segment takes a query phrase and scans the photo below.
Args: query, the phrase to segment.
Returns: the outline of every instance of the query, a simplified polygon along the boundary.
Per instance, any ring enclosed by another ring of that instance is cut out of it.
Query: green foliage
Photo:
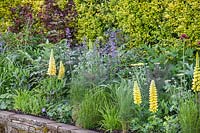
[[[14,97],[14,109],[19,110],[23,112],[37,115],[42,113],[42,107],[43,109],[46,105],[46,98],[39,95],[35,94],[34,93],[30,91],[25,90],[23,91],[16,91],[16,95]]]
[[[43,42],[44,40],[42,35],[35,35],[33,36],[31,32],[31,28],[30,30],[29,27],[25,27],[22,31],[23,32],[17,33],[19,34],[11,32],[3,33],[1,36],[0,41],[5,43],[6,47],[10,49],[16,49],[16,47],[27,45],[37,45],[39,41],[40,42]]]
[[[155,115],[153,115],[148,118],[148,123],[145,124],[143,129],[141,130],[144,132],[162,132],[163,130],[163,124],[162,126],[163,120]]]
[[[30,112],[29,105],[28,106],[29,100],[32,94],[29,93],[29,91],[20,92],[19,90],[16,94],[16,96],[14,98],[14,109],[20,110],[24,112],[28,112],[26,113]]]
[[[29,88],[27,82],[28,82],[28,78],[30,74],[30,71],[26,69],[21,68],[23,67],[17,66],[13,63],[15,62],[10,61],[9,58],[3,58],[3,56],[1,61],[0,68],[0,94],[3,94],[9,91],[21,88]]]
[[[89,91],[89,92],[85,94],[84,98],[80,105],[79,109],[77,113],[77,124],[84,128],[91,129],[95,128],[97,127],[99,123],[102,119],[101,113],[98,111],[101,110],[106,105],[104,104],[108,104],[108,95],[104,91],[99,88],[97,88],[93,91]]]
[[[144,43],[151,44],[155,44],[161,41],[167,40],[165,41],[165,45],[169,45],[179,38],[180,34],[185,33],[189,36],[191,40],[191,44],[196,44],[196,42],[199,38],[198,37],[200,34],[199,30],[200,28],[198,18],[199,20],[198,11],[198,1],[194,0],[187,1],[173,0],[175,1],[167,0],[160,1],[156,0],[134,0],[136,1],[128,0],[120,0],[100,1],[92,0],[90,1],[74,0],[77,7],[78,15],[78,26],[80,30],[78,32],[78,38],[81,39],[84,35],[89,39],[94,39],[98,36],[102,36],[105,31],[110,28],[114,28],[122,30],[130,39],[129,46],[139,45]]]
[[[189,119],[195,115],[199,117],[196,113],[189,115],[182,102],[179,112],[179,104],[181,100],[189,98],[193,93],[189,90],[192,78],[194,58],[192,57],[195,50],[192,46],[192,42],[195,41],[195,37],[187,31],[193,30],[189,27],[184,30],[175,30],[180,26],[174,26],[170,19],[179,16],[177,19],[184,14],[174,14],[180,10],[175,8],[173,12],[166,12],[175,16],[166,20],[162,16],[169,6],[177,5],[177,8],[184,9],[188,9],[188,1],[181,5],[179,0],[172,1],[166,0],[159,2],[155,0],[147,1],[134,1],[124,0],[122,5],[122,0],[98,1],[83,1],[75,0],[79,14],[78,23],[79,27],[78,36],[80,40],[85,34],[89,42],[89,50],[83,46],[77,46],[73,47],[68,44],[70,38],[63,40],[56,44],[49,43],[48,39],[44,44],[35,45],[41,38],[31,35],[32,27],[28,25],[24,25],[19,34],[9,32],[1,35],[0,40],[4,45],[4,50],[0,55],[0,109],[15,109],[26,113],[30,113],[38,115],[42,113],[42,108],[47,109],[44,114],[61,122],[70,123],[74,123],[84,128],[94,129],[101,128],[109,132],[122,129],[125,131],[131,128],[131,132],[176,132],[180,129],[179,124],[185,126],[183,119]],[[158,83],[159,99],[159,111],[154,115],[150,114],[148,110],[148,90],[149,86],[148,82],[153,79]],[[61,81],[54,77],[49,77],[47,74],[48,63],[51,49],[54,49],[54,54],[57,68],[61,59],[66,68],[65,78]],[[142,92],[142,97],[144,101],[141,106],[134,106],[132,96],[133,80],[137,80]],[[123,46],[112,49],[117,49],[117,57],[111,57],[111,51],[109,43],[115,43]],[[45,12],[49,20],[46,24],[57,21],[57,18],[51,18],[56,10],[49,12]],[[64,11],[65,4],[63,0],[59,0],[58,5],[51,7],[62,8],[57,12]],[[190,36],[190,39],[178,39],[178,35],[185,32]],[[131,47],[134,45],[140,45],[127,51],[127,45],[122,45],[128,39]],[[115,28],[123,31],[116,32],[116,37],[108,31]],[[63,35],[65,28],[61,25],[55,25],[61,33]],[[66,23],[65,18],[59,17],[62,23]],[[64,36],[59,36],[56,32],[55,36],[58,40]],[[96,43],[92,43],[97,36],[99,36]],[[76,27],[67,24],[72,29]],[[187,25],[195,26],[197,22],[193,25],[189,23]],[[101,38],[105,34],[105,41]],[[139,67],[138,63],[145,63]],[[189,108],[193,105],[188,104],[187,108]],[[54,31],[52,26],[49,30]],[[194,32],[195,36],[200,33]],[[195,103],[194,113],[197,105]],[[183,21],[182,26],[187,22]],[[149,22],[145,19],[149,17]],[[104,30],[109,32],[104,34]],[[105,43],[107,47],[102,47]],[[48,33],[54,35],[54,32]],[[199,119],[194,121],[198,123]],[[81,44],[85,45],[85,41]],[[164,27],[169,24],[169,27]],[[191,3],[196,2],[192,0]],[[177,23],[180,23],[178,19]],[[191,126],[191,124],[186,125]]]
[[[7,93],[3,94],[1,94],[0,97],[0,110],[3,109],[9,109],[7,110],[12,109],[13,105],[13,94]]]
[[[187,100],[181,102],[179,109],[179,113],[178,116],[181,128],[181,131],[184,133],[189,133],[187,132],[196,133],[200,132],[200,123],[199,108],[198,110],[199,106],[199,105],[193,101],[192,97],[191,99]]]
[[[119,108],[119,111],[118,116],[120,121],[122,125],[122,128],[124,131],[128,129],[127,125],[130,121],[132,116],[132,103],[133,105],[132,91],[131,91],[133,87],[132,83],[130,82],[132,81],[127,81],[123,79],[121,79],[119,87],[115,88],[116,97],[117,108]]]
[[[168,106],[168,111],[171,113],[176,113],[176,115],[179,111],[179,107],[180,103],[183,99],[189,99],[192,95],[192,94],[191,90],[189,90],[180,85],[179,83],[175,81],[176,82],[172,82],[171,80],[166,80],[164,87],[165,93],[168,93],[164,95],[162,95],[165,100],[165,104],[169,105]],[[174,79],[175,78],[171,79],[174,80]]]
[[[69,105],[68,101],[64,101],[64,100],[62,101],[58,101],[57,103],[53,102],[55,103],[51,103],[48,105],[47,114],[48,116],[60,122],[66,123],[70,123],[71,121],[71,114],[72,116],[71,112],[72,108],[71,105]]]
[[[105,129],[107,131],[112,132],[114,130],[120,130],[122,129],[118,114],[118,109],[115,107],[107,105],[104,106],[106,107],[102,110],[100,110],[101,114],[103,118],[103,121],[102,119],[100,123],[101,127],[101,128]]]
[[[171,115],[173,116],[167,116],[165,117],[165,121],[163,123],[164,128],[166,133],[177,133],[180,129],[180,127],[178,121],[178,117],[175,115]]]
[[[96,50],[88,50],[90,51],[84,50],[86,51],[82,50],[83,54],[81,55],[79,55],[79,60],[78,64],[74,66],[74,70],[72,71],[71,87],[70,93],[72,102],[74,104],[80,103],[85,94],[86,93],[91,89],[96,88],[94,87],[109,82],[112,77],[111,75],[113,71],[109,69],[112,67],[112,66],[110,58],[101,56],[99,52]]]

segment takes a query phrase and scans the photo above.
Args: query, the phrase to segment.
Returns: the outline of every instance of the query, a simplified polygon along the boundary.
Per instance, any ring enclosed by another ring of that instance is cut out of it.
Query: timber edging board
[[[82,129],[78,127],[61,123],[58,123],[58,122],[46,119],[28,115],[17,114],[12,112],[4,111],[0,111],[0,133],[97,133],[97,132],[89,130]]]

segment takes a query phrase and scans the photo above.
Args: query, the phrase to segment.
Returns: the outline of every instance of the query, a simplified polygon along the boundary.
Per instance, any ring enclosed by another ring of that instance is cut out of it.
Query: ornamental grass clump
[[[149,111],[154,113],[157,112],[158,108],[157,97],[157,91],[156,86],[154,80],[152,80],[151,83],[149,93]]]
[[[135,104],[140,105],[142,103],[142,99],[140,89],[136,80],[134,83],[133,93],[134,101]]]
[[[197,51],[196,56],[196,63],[193,76],[192,89],[192,90],[196,92],[200,91],[200,75],[199,60],[199,56]]]
[[[61,60],[60,62],[59,72],[58,75],[58,79],[61,79],[59,80],[63,79],[63,78],[65,74],[65,68]]]
[[[55,76],[56,74],[56,66],[54,57],[53,52],[53,50],[51,50],[51,54],[50,57],[48,70],[47,74],[51,76]]]
[[[184,100],[180,102],[178,117],[181,129],[181,132],[184,133],[199,133],[200,131],[200,120],[198,107],[198,103],[196,103],[191,97],[190,99]]]

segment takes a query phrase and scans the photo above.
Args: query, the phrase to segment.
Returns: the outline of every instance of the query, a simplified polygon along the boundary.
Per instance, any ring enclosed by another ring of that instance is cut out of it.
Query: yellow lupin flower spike
[[[52,76],[55,75],[56,75],[56,67],[55,60],[53,54],[53,50],[51,50],[50,60],[49,61],[49,65],[48,69],[47,74]]]
[[[199,56],[197,51],[196,54],[196,63],[193,75],[192,90],[196,92],[196,91],[200,91],[200,75],[199,60]]]
[[[149,110],[152,112],[156,112],[158,109],[158,104],[157,101],[158,103],[157,98],[157,91],[155,83],[154,79],[153,81],[152,79],[149,91]]]
[[[134,81],[133,93],[134,101],[135,104],[140,105],[142,103],[142,99],[140,89],[138,85],[137,81]]]
[[[60,61],[60,65],[59,70],[58,79],[60,79],[60,80],[64,77],[65,73],[65,68],[62,62],[63,61]]]

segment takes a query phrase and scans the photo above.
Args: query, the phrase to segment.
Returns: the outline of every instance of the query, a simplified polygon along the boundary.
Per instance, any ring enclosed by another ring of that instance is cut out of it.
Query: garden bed
[[[137,1],[126,0],[109,1],[84,0],[16,0],[12,2],[8,0],[1,0],[0,5],[1,9],[0,16],[0,109],[0,133],[18,133],[31,132],[40,133],[83,132],[128,133],[167,133],[171,132],[192,133],[200,133],[200,70],[199,55],[200,45],[199,2],[196,0],[185,1],[175,0],[164,0],[161,2],[157,0],[135,0]]]
[[[3,133],[17,133],[21,131],[21,132],[32,133],[32,132],[37,133],[95,133],[97,132],[93,131],[83,129],[70,125],[59,123],[58,123],[55,121],[50,120],[33,116],[27,115],[17,114],[12,112],[4,111],[0,111],[0,132]]]

